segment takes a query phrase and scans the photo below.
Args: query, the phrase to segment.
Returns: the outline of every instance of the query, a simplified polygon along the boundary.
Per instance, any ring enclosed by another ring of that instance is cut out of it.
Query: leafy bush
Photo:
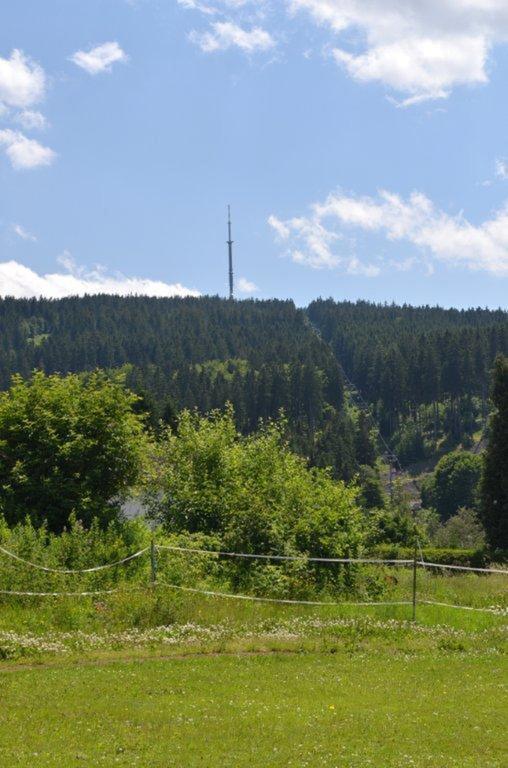
[[[356,501],[357,489],[334,480],[328,470],[307,467],[304,460],[290,451],[284,439],[284,423],[267,423],[254,435],[243,437],[235,429],[233,414],[230,409],[223,413],[214,412],[205,418],[186,411],[180,416],[177,433],[167,432],[156,453],[151,494],[148,501],[152,514],[169,534],[202,535],[216,537],[223,549],[236,552],[331,557],[355,556],[360,553],[363,540],[362,515]],[[230,561],[221,565],[220,574],[230,584],[262,593],[268,587],[272,594],[298,594],[329,581],[322,571],[305,565],[305,577],[296,563],[265,563],[262,567],[251,561]],[[335,589],[339,580],[334,576]]]
[[[359,499],[361,506],[365,509],[379,509],[385,507],[386,501],[385,496],[380,478],[378,469],[367,465],[361,465],[358,478],[360,492]]]
[[[395,440],[395,445],[397,453],[403,464],[413,463],[422,460],[425,456],[425,447],[424,438],[419,428],[413,422],[406,422],[401,430],[400,434],[396,435]]]
[[[81,569],[118,561],[147,546],[150,540],[150,530],[142,520],[111,522],[105,530],[101,528],[98,520],[93,521],[88,530],[75,517],[71,516],[68,527],[58,535],[48,531],[47,526],[35,527],[29,519],[12,527],[7,526],[6,522],[0,518],[0,545],[5,549],[32,563],[55,569]],[[149,583],[148,557],[137,558],[122,565],[88,574],[56,574],[33,568],[11,558],[0,552],[0,580],[3,589],[27,591],[86,591],[116,587],[119,583],[133,581]]]
[[[37,371],[28,382],[17,376],[13,377],[11,388],[0,395],[0,511],[11,525],[23,520],[28,514],[35,525],[46,524],[51,531],[62,531],[73,514],[88,527],[97,518],[104,526],[118,515],[122,494],[138,479],[146,445],[142,418],[131,411],[137,398],[124,389],[122,380],[109,378],[99,372],[85,376],[48,376]]]
[[[485,463],[481,487],[481,499],[480,512],[491,548],[508,548],[508,356],[498,356],[495,363],[492,386],[492,398],[495,409],[491,419],[489,433],[489,442],[485,457]]]
[[[149,502],[152,513],[170,531],[217,535],[228,549],[250,553],[306,553],[313,556],[341,556],[358,553],[362,543],[362,516],[356,501],[357,489],[333,480],[328,470],[308,468],[304,460],[291,452],[284,440],[284,424],[270,422],[254,435],[244,438],[236,432],[232,411],[228,409],[225,413],[215,412],[205,418],[186,411],[180,416],[177,434],[168,431],[158,450],[155,463],[156,473],[154,492]]]
[[[486,538],[484,529],[475,511],[465,508],[460,508],[456,515],[452,516],[442,525],[436,531],[433,538],[433,542],[438,546],[457,548],[461,547],[479,549],[484,547],[486,543]]]
[[[401,479],[396,479],[393,485],[391,497],[384,508],[370,510],[366,520],[367,531],[366,542],[368,547],[383,543],[397,544],[405,546],[413,545],[416,535],[421,542],[426,542],[427,534],[426,521],[421,514],[416,517],[411,505],[411,498]]]
[[[478,505],[479,484],[482,471],[482,457],[462,451],[455,451],[442,457],[437,464],[432,477],[423,484],[422,493],[422,502],[424,506],[435,508],[443,521],[457,513],[458,508],[465,507],[476,509]]]
[[[422,553],[425,561],[439,564],[469,566],[470,567],[486,567],[490,559],[487,552],[481,549],[460,549],[429,547],[425,547],[422,549],[418,548],[417,555],[419,560]],[[369,549],[369,554],[373,557],[377,557],[385,559],[412,559],[414,555],[414,547],[408,547],[386,544],[380,544]]]

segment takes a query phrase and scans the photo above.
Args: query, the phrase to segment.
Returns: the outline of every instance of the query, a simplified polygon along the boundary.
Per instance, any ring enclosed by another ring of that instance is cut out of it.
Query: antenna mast
[[[229,238],[227,242],[228,246],[229,268],[229,299],[233,299],[234,297],[233,267],[233,243],[231,229],[231,216],[230,207],[228,204],[228,238]]]

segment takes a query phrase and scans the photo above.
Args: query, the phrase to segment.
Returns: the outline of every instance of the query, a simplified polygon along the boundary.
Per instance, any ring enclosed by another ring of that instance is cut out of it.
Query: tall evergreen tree
[[[492,417],[489,443],[485,458],[484,472],[481,488],[481,515],[490,545],[496,548],[508,548],[508,358],[503,356],[497,356],[494,368],[492,397],[496,410]]]

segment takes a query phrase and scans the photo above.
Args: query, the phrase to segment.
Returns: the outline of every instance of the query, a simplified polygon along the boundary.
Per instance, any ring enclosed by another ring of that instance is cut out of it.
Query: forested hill
[[[253,301],[232,302],[215,297],[182,298],[122,297],[104,295],[56,300],[40,299],[0,299],[0,326],[2,334],[2,374],[10,370],[28,371],[35,365],[41,365],[50,370],[81,370],[96,367],[112,367],[130,363],[137,365],[156,364],[169,371],[179,369],[183,364],[198,363],[213,359],[244,358],[257,367],[263,364],[301,362],[322,366],[331,363],[331,356],[309,331],[303,312],[296,309],[292,301]]]
[[[490,372],[496,353],[508,353],[508,313],[501,310],[472,309],[464,310],[344,302],[317,299],[307,308],[308,316],[330,346],[348,376],[372,405],[386,435],[395,437],[395,442],[408,460],[423,458],[426,442],[446,436],[458,441],[472,436],[486,416]]]
[[[232,401],[239,428],[246,433],[256,429],[260,418],[276,417],[282,407],[287,415],[294,446],[317,464],[333,464],[338,475],[350,477],[361,464],[373,462],[366,425],[344,401],[341,365],[369,402],[384,432],[405,461],[417,460],[435,451],[443,443],[467,442],[481,427],[486,415],[489,370],[496,352],[508,353],[508,313],[478,309],[465,311],[432,308],[316,300],[305,310],[297,309],[292,301],[229,301],[215,297],[167,299],[103,296],[52,300],[0,299],[0,388],[6,388],[14,372],[27,376],[37,367],[49,372],[78,372],[100,368],[125,371],[128,385],[142,396],[142,403],[154,423],[184,407],[196,407],[204,412]]]
[[[196,407],[204,412],[229,402],[233,403],[239,428],[246,433],[256,429],[260,418],[276,417],[283,408],[288,418],[294,447],[315,461],[334,465],[339,473],[349,477],[357,467],[351,426],[343,410],[343,388],[340,368],[330,349],[314,333],[304,313],[290,301],[229,301],[215,297],[162,299],[134,297],[95,296],[57,300],[0,300],[0,387],[6,388],[14,371],[26,376],[36,367],[49,372],[79,372],[96,368],[125,369],[129,386],[141,395],[154,423],[169,412],[186,407]]]

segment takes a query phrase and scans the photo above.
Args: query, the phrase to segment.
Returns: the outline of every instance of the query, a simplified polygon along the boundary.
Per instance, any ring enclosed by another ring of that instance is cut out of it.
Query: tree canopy
[[[60,531],[67,525],[71,514],[88,526],[94,518],[105,524],[116,516],[124,493],[138,478],[147,447],[142,418],[132,411],[137,398],[125,389],[122,380],[110,378],[98,372],[86,376],[70,375],[64,377],[36,372],[29,381],[15,375],[8,391],[0,394],[0,509],[8,523],[13,524],[28,516],[37,525],[45,523],[51,531]]]
[[[479,484],[482,470],[482,457],[463,451],[454,451],[442,457],[437,464],[433,474],[424,486],[422,496],[424,506],[435,508],[441,519],[445,520],[456,514],[459,509],[463,507],[475,509],[478,505]]]
[[[491,419],[489,444],[486,452],[484,470],[481,488],[481,517],[491,546],[508,549],[508,358],[500,356],[495,361],[493,377],[492,399],[496,410]]]

